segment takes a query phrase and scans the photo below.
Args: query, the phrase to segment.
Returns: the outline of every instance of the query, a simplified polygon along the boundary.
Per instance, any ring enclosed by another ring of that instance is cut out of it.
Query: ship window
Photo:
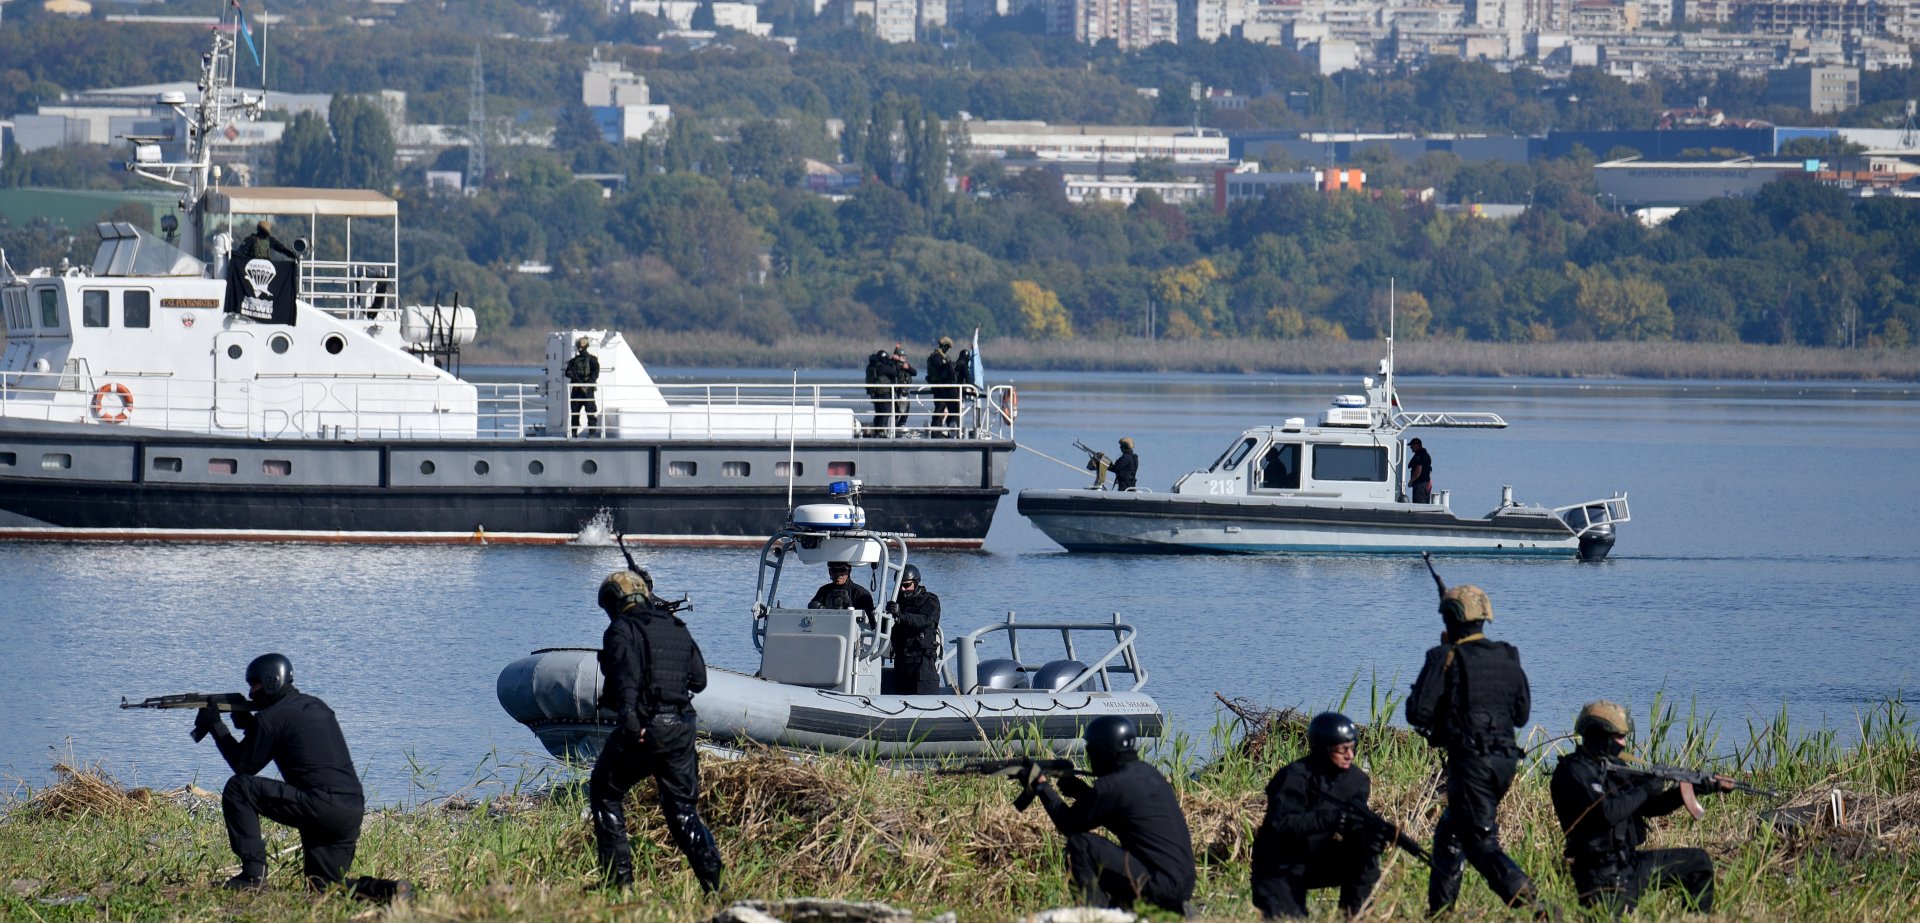
[[[227,348],[226,353],[230,359],[239,359],[243,354],[243,348],[237,344],[232,344]]]
[[[476,460],[473,465],[473,470],[476,475],[484,476],[490,473],[490,464],[485,460]]]
[[[86,290],[82,292],[83,326],[91,328],[103,328],[109,326],[109,293],[104,290]]]
[[[419,470],[422,475],[433,475],[437,470],[434,462],[430,460],[423,460],[419,466]]]
[[[60,325],[58,306],[58,292],[51,288],[43,288],[39,290],[40,300],[40,327],[47,329],[58,329]]]
[[[337,334],[333,334],[326,337],[323,342],[323,346],[327,353],[331,355],[338,355],[344,350],[346,343],[344,338]]]
[[[123,297],[123,325],[128,328],[150,328],[151,308],[151,293],[146,291],[127,291]]]
[[[238,467],[236,459],[228,458],[213,458],[208,460],[207,469],[209,474],[222,475],[232,475],[237,473]]]
[[[183,460],[178,457],[156,457],[152,459],[152,469],[161,472],[178,473],[183,471]]]
[[[17,455],[13,452],[0,452],[0,467],[14,467],[17,463]]]
[[[777,477],[783,478],[804,476],[804,462],[794,461],[796,462],[776,462],[775,473]]]
[[[581,470],[584,474],[591,475],[597,474],[598,466],[596,461],[592,459],[582,461]]]
[[[42,468],[46,470],[63,470],[72,468],[72,459],[69,453],[45,453],[42,458]]]
[[[676,477],[689,477],[697,475],[698,469],[698,463],[693,461],[682,460],[669,462],[668,469],[668,475]]]
[[[538,459],[529,461],[527,468],[529,474],[537,476],[544,473],[544,463]]]
[[[850,477],[856,475],[856,464],[851,461],[829,461],[827,473],[828,477]]]
[[[1387,455],[1385,447],[1373,446],[1317,445],[1313,447],[1313,478],[1318,481],[1384,482],[1388,479]]]
[[[279,334],[272,337],[269,341],[270,349],[276,354],[283,354],[287,353],[291,345],[290,337],[283,334]]]
[[[292,467],[290,460],[267,459],[262,462],[262,474],[269,476],[290,476]]]
[[[1229,470],[1238,466],[1257,443],[1257,439],[1245,438],[1232,447],[1219,458],[1209,470],[1216,471]]]
[[[721,472],[723,477],[745,478],[750,476],[751,466],[749,462],[740,461],[723,462]]]
[[[1258,484],[1262,489],[1298,489],[1300,485],[1300,445],[1293,443],[1278,443],[1271,446],[1262,458]]]

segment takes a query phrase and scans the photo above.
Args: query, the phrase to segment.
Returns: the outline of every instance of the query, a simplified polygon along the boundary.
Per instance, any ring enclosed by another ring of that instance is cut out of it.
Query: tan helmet
[[[1119,441],[1119,445],[1124,449],[1133,449],[1135,444],[1133,439],[1130,437],[1122,437]]]
[[[1455,621],[1466,623],[1488,622],[1494,619],[1489,598],[1483,590],[1472,584],[1461,584],[1445,590],[1440,605],[1440,613]]]
[[[1577,715],[1574,732],[1581,737],[1603,736],[1626,736],[1632,734],[1632,722],[1629,714],[1623,706],[1608,700],[1600,700],[1586,704]]]
[[[260,220],[256,226],[256,232],[263,234],[270,234],[272,231],[272,223],[268,220]]]
[[[582,350],[587,349],[590,345],[590,338],[583,336],[576,339],[576,348]]]
[[[953,344],[951,337],[943,336],[938,340],[938,346],[943,349],[950,348]]]
[[[646,577],[630,570],[620,570],[610,574],[603,580],[598,593],[598,605],[611,617],[643,603],[651,593],[651,586]]]

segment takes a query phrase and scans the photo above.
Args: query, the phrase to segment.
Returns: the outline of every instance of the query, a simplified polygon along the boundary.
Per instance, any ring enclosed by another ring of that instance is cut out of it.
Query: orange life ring
[[[129,418],[134,406],[134,400],[130,390],[122,383],[108,383],[98,388],[93,394],[91,408],[93,416],[102,422],[111,423],[123,423]],[[120,406],[118,410],[110,411],[106,410],[106,400],[111,395],[118,399]]]
[[[1018,397],[1016,388],[1009,386],[999,409],[1000,413],[1008,423],[1014,422],[1018,415]]]

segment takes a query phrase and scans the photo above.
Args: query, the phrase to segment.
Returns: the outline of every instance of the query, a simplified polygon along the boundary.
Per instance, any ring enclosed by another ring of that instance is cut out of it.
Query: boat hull
[[[756,545],[783,523],[790,508],[785,471],[790,447],[770,440],[268,440],[10,421],[0,435],[0,538],[53,540],[132,539],[409,542],[562,542],[595,524],[658,543]],[[867,494],[880,500],[874,528],[920,534],[928,547],[979,547],[992,521],[1012,443],[996,440],[860,440],[799,444],[791,455],[801,472],[793,489],[816,492],[839,472],[868,481]]]
[[[1008,739],[1037,740],[1061,754],[1077,748],[1085,723],[1103,715],[1123,715],[1133,721],[1141,738],[1155,739],[1163,735],[1161,710],[1151,698],[1141,693],[997,691],[971,695],[852,695],[769,681],[734,671],[710,667],[707,687],[695,700],[700,736],[709,743],[728,746],[750,743],[819,752],[864,754],[880,758],[920,760],[992,755],[1005,750]],[[613,727],[613,716],[595,707],[602,680],[591,649],[550,649],[521,658],[503,670],[496,689],[503,708],[530,727],[552,755],[580,759],[596,757]]]
[[[1376,554],[1442,553],[1603,557],[1612,542],[1583,541],[1552,512],[1534,507],[1506,507],[1482,519],[1464,519],[1436,504],[1361,503],[1293,498],[1239,498],[1215,500],[1182,495],[1057,489],[1021,491],[1017,500],[1018,511],[1050,538],[1070,551],[1119,553]]]

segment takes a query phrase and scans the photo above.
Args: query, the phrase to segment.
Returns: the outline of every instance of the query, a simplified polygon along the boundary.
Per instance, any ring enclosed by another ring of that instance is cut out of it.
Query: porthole
[[[852,461],[829,461],[827,473],[829,477],[850,477],[856,475],[856,464]]]
[[[291,460],[274,459],[265,459],[262,464],[262,474],[268,476],[290,476],[292,465]]]
[[[289,351],[291,344],[291,338],[283,334],[279,334],[272,337],[269,341],[270,349],[276,354],[285,354]]]
[[[698,463],[690,460],[669,461],[668,474],[674,477],[692,477],[698,475]]]
[[[581,463],[581,470],[584,474],[591,475],[597,474],[598,466],[596,461],[592,459],[587,459]]]
[[[152,469],[157,472],[178,473],[184,470],[183,460],[179,457],[158,456],[152,459]]]
[[[227,348],[226,353],[229,358],[237,360],[243,356],[243,348],[237,344],[232,344]]]
[[[13,452],[0,452],[0,466],[9,467],[14,467],[17,463],[17,455]]]
[[[430,460],[423,460],[419,466],[419,470],[422,475],[433,475],[437,469],[435,463]]]
[[[323,347],[328,354],[333,355],[338,355],[343,352],[346,345],[345,338],[337,334],[330,334],[323,341]]]
[[[72,469],[72,456],[68,453],[48,453],[43,455],[41,463],[43,470],[61,470]]]
[[[780,478],[798,477],[804,475],[804,462],[776,462],[775,469],[776,476]]]
[[[749,477],[751,472],[751,466],[749,462],[741,461],[728,461],[722,463],[721,470],[722,477],[744,478]]]
[[[544,473],[544,463],[537,459],[529,462],[527,466],[528,474],[537,476]]]
[[[490,464],[485,460],[476,460],[473,465],[473,470],[476,475],[481,476],[487,475],[490,471]]]
[[[237,460],[230,458],[213,458],[208,461],[207,468],[208,474],[219,475],[233,475],[237,473],[238,467]]]

